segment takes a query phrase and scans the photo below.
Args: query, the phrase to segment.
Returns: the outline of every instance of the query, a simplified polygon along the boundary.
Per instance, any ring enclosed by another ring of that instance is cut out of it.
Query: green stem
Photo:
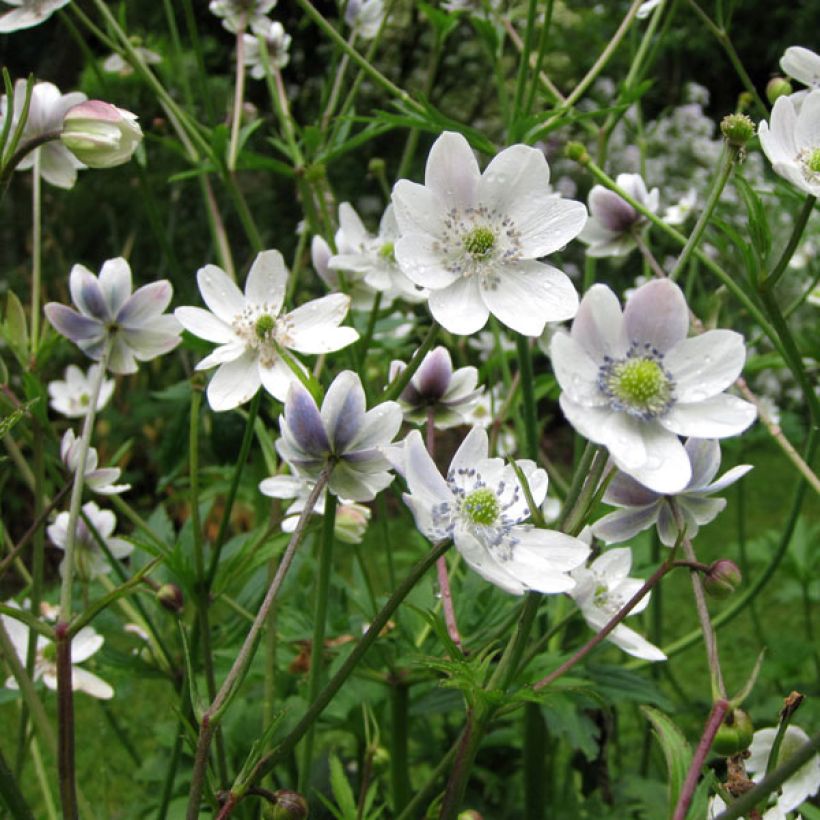
[[[529,0],[527,7],[527,15],[523,45],[519,55],[519,61],[513,98],[512,117],[514,123],[523,112],[523,105],[531,53],[532,51],[537,5],[537,0]]]
[[[440,326],[434,321],[421,345],[417,350],[407,365],[394,380],[389,383],[379,398],[378,403],[396,399],[408,384],[434,343]]]
[[[391,712],[390,755],[390,776],[392,792],[392,812],[394,816],[398,815],[408,802],[411,786],[409,778],[408,755],[408,727],[409,685],[399,678],[392,683],[390,699]]]
[[[534,390],[534,381],[531,350],[529,338],[520,334],[516,334],[516,339],[521,377],[524,422],[526,434],[527,448],[527,458],[537,461],[538,457],[538,440],[536,416],[536,404]]]
[[[13,820],[35,820],[18,786],[14,775],[8,766],[0,751],[0,797]]]
[[[771,290],[775,287],[784,273],[799,243],[816,203],[816,197],[810,195],[806,199],[800,212],[795,222],[788,242],[775,266],[762,282],[763,286]]]
[[[308,681],[308,702],[312,703],[318,694],[322,674],[328,599],[331,579],[334,532],[337,499],[335,495],[328,493],[325,502],[324,522],[319,559],[319,571],[317,580],[313,619],[313,630]],[[298,791],[305,793],[309,781],[312,760],[315,725],[311,725],[305,737],[302,752],[298,784]]]
[[[42,262],[42,207],[41,194],[42,182],[40,174],[41,155],[38,149],[34,156],[34,163],[32,169],[32,283],[30,340],[32,357],[36,355],[39,344]]]
[[[243,12],[241,22],[236,31],[236,73],[230,137],[227,160],[228,173],[232,175],[236,167],[242,118],[242,111],[244,100],[245,74],[245,53],[244,38],[246,13]]]

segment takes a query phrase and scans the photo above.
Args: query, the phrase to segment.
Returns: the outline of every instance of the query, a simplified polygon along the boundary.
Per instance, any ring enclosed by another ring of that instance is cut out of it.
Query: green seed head
[[[495,235],[488,227],[476,227],[469,232],[464,238],[464,247],[467,252],[474,257],[484,257],[492,250],[495,244]]]
[[[381,246],[379,250],[379,254],[382,258],[391,262],[395,262],[395,254],[394,243],[388,242]]]
[[[463,503],[463,509],[472,522],[479,525],[491,525],[497,520],[500,510],[498,499],[492,491],[486,488],[482,488],[473,491],[467,495]]]
[[[668,379],[660,364],[653,359],[643,358],[632,358],[615,365],[609,378],[609,387],[613,395],[626,405],[632,408],[644,411],[657,412],[667,404],[670,396],[670,387]]]
[[[255,332],[260,340],[265,339],[275,327],[275,319],[268,314],[264,314],[256,320],[255,327]]]
[[[736,113],[725,116],[721,123],[721,131],[724,137],[730,145],[737,147],[742,147],[755,136],[756,128],[754,123],[747,115],[739,113]]]

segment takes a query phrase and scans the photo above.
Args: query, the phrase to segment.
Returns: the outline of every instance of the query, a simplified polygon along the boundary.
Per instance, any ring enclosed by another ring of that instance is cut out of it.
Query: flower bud
[[[731,146],[738,147],[744,147],[754,136],[756,132],[756,128],[754,123],[747,115],[738,113],[732,113],[723,118],[720,128],[723,135],[726,140]]]
[[[457,820],[483,820],[483,816],[475,810],[469,809],[464,811],[459,814]]]
[[[360,544],[367,529],[371,514],[369,508],[359,504],[350,503],[338,505],[336,513],[334,532],[339,541],[350,544]]]
[[[711,565],[704,578],[704,586],[707,592],[714,597],[721,599],[730,596],[743,580],[739,567],[729,559],[721,559]]]
[[[73,107],[65,114],[61,136],[62,143],[82,162],[92,168],[109,168],[129,161],[142,139],[142,132],[135,115],[106,102],[98,100],[89,100]]]
[[[766,87],[766,97],[772,105],[780,96],[787,96],[791,94],[793,90],[791,83],[785,78],[780,76],[776,76],[769,81]]]
[[[183,594],[178,585],[170,583],[165,583],[156,591],[156,598],[163,607],[171,612],[177,613],[181,612],[184,606],[184,599]]]
[[[274,820],[303,820],[308,817],[309,808],[307,802],[303,796],[294,791],[282,789],[275,792],[274,796],[277,800],[267,816]]]
[[[711,748],[715,753],[725,757],[736,755],[748,748],[752,741],[754,730],[751,720],[745,712],[738,708],[729,713],[716,734]]]
[[[565,148],[565,153],[568,158],[585,166],[590,160],[589,155],[584,145],[579,142],[568,142]]]

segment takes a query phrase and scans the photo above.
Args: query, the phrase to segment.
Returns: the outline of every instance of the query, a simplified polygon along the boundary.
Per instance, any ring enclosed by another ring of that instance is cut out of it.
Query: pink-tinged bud
[[[65,114],[61,137],[62,143],[82,162],[92,168],[109,168],[128,162],[142,140],[143,135],[136,116],[132,113],[100,100],[89,100],[73,107]]]
[[[732,594],[742,581],[742,577],[739,567],[729,559],[722,559],[713,563],[704,577],[704,587],[709,594],[716,598],[725,598]]]
[[[368,508],[358,503],[340,504],[336,512],[334,532],[339,541],[350,544],[360,544],[366,531],[371,514]]]
[[[156,591],[156,597],[160,604],[166,609],[172,612],[177,613],[181,612],[184,606],[184,598],[181,589],[175,584],[168,583],[163,585]]]
[[[296,792],[288,790],[279,790],[274,793],[276,801],[268,815],[272,820],[303,820],[308,817],[309,808],[307,802],[303,796]]]

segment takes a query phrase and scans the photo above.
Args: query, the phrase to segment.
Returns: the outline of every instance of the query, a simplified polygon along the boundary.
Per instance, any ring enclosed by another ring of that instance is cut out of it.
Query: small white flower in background
[[[122,77],[129,76],[134,73],[134,69],[130,62],[126,61],[119,53],[112,53],[102,61],[102,69],[107,72],[117,74]],[[139,55],[144,63],[149,65],[153,65],[161,63],[162,59],[161,55],[149,49],[136,45],[135,44],[134,49]]]
[[[796,809],[804,802],[816,794],[820,786],[820,755],[815,754],[809,761],[784,782],[777,797],[776,807],[785,814]],[[746,767],[755,782],[762,780],[766,772],[768,760],[777,730],[776,728],[767,728],[755,732],[750,748],[750,756],[746,762]],[[782,765],[809,741],[809,737],[804,730],[797,726],[790,724],[786,729],[775,766]]]
[[[87,660],[102,647],[104,640],[90,625],[79,630],[71,641],[72,690],[85,692],[95,698],[107,700],[113,698],[114,692],[111,686],[96,675],[77,665]],[[56,647],[53,642],[39,634],[36,640],[36,654],[33,681],[42,680],[49,689],[57,691]],[[21,662],[26,663],[30,631],[29,627],[17,620],[5,615],[0,616],[7,633]],[[18,689],[17,681],[11,676],[5,683],[6,688]],[[15,601],[7,601],[6,605],[17,608]]]
[[[89,581],[100,575],[107,574],[111,568],[106,556],[100,547],[94,535],[83,519],[79,516],[76,527],[74,560],[77,576],[84,581]],[[113,557],[119,559],[127,557],[133,550],[133,544],[112,535],[116,527],[116,518],[113,512],[106,510],[101,510],[95,502],[91,501],[83,505],[82,510],[107,546]],[[58,549],[65,550],[68,534],[69,512],[65,511],[60,513],[47,529],[48,536]],[[62,577],[65,561],[61,561],[59,569]]]
[[[220,365],[207,388],[208,403],[215,412],[231,410],[250,400],[262,386],[279,401],[284,401],[292,383],[298,382],[298,377],[282,357],[282,351],[294,351],[304,354],[319,354],[337,351],[356,341],[359,335],[354,328],[339,326],[347,314],[350,301],[345,294],[333,294],[305,303],[289,313],[281,315],[287,284],[288,272],[280,251],[270,250],[258,254],[247,277],[244,295],[224,271],[214,265],[207,265],[198,271],[197,279],[201,295],[210,311],[195,307],[176,308],[175,315],[188,332],[220,345],[196,366],[199,371]],[[294,359],[294,366],[304,367]]]
[[[478,17],[485,19],[491,18],[501,5],[501,0],[447,0],[441,4],[443,9],[451,13],[465,12]]]
[[[368,302],[372,304],[372,290],[383,293],[382,306],[388,306],[394,299],[399,298],[411,303],[423,302],[428,298],[428,291],[417,286],[403,273],[396,260],[394,251],[399,232],[392,204],[388,206],[382,217],[377,235],[373,236],[367,230],[353,207],[345,202],[339,206],[339,228],[335,236],[335,241],[338,252],[329,258],[326,265],[333,271],[351,272],[360,276],[360,281],[371,291],[368,295]]]
[[[589,553],[589,547],[578,539],[556,531],[536,528],[526,522],[530,517],[530,509],[514,469],[499,458],[488,458],[488,438],[485,429],[477,427],[471,430],[452,459],[446,478],[441,475],[425,447],[418,431],[411,432],[401,445],[385,450],[398,471],[404,476],[409,491],[403,497],[413,514],[418,528],[432,543],[450,539],[472,569],[485,579],[509,593],[520,595],[532,589],[546,594],[570,591],[576,585],[568,573],[583,564]],[[517,465],[527,480],[534,503],[539,506],[547,496],[547,473],[528,460],[516,460]]]
[[[272,68],[282,69],[286,67],[290,58],[289,50],[292,40],[291,36],[287,34],[279,21],[273,21],[269,25],[264,33],[260,33],[256,36],[252,34],[243,34],[243,41],[245,52],[245,64],[253,78],[262,80],[265,76],[265,63],[258,37],[262,37],[266,43],[268,59]]]
[[[10,33],[36,26],[48,19],[55,11],[67,5],[71,0],[3,0],[4,5],[14,7],[0,16],[0,34]]]
[[[820,196],[820,88],[807,94],[803,99],[798,111],[791,97],[780,97],[775,101],[768,124],[763,120],[759,125],[758,133],[761,145],[775,172],[806,193],[816,197]]]
[[[820,89],[820,55],[806,48],[798,46],[788,47],[780,61],[780,68],[787,75],[805,85],[808,89],[789,95],[793,102],[797,103],[803,100],[808,92],[813,89]]]
[[[435,320],[452,333],[469,336],[484,327],[491,312],[504,324],[525,335],[539,336],[547,322],[569,319],[577,312],[578,296],[569,278],[562,271],[537,260],[561,249],[580,232],[587,218],[585,205],[548,193],[549,169],[543,153],[526,145],[515,145],[500,152],[482,173],[466,139],[461,134],[446,131],[434,142],[427,160],[424,185],[400,179],[393,188],[393,202],[401,237],[395,245],[395,256],[404,273],[416,284],[430,289],[429,307]]]
[[[713,482],[720,465],[721,456],[719,443],[714,440],[689,438],[684,446],[691,465],[691,479],[683,490],[671,497],[659,494],[645,487],[630,476],[619,471],[608,484],[602,500],[607,504],[622,508],[599,519],[592,527],[593,534],[608,544],[624,542],[640,531],[656,525],[661,542],[668,547],[674,546],[679,534],[670,503],[674,501],[682,516],[687,538],[692,539],[698,535],[699,527],[711,522],[726,506],[726,499],[710,497],[735,483],[751,469],[752,465],[738,465]]]
[[[498,347],[496,344],[495,337],[492,331],[483,330],[476,334],[474,334],[467,339],[467,345],[478,352],[481,361],[485,362],[495,355],[499,346],[502,353],[509,353],[516,350],[516,345],[504,332],[500,333]]]
[[[93,447],[89,447],[86,459],[86,464],[84,478],[85,485],[93,492],[104,495],[113,495],[122,493],[130,489],[131,484],[124,484],[118,485],[113,483],[120,478],[121,472],[120,468],[98,468],[98,457],[97,450]],[[61,459],[66,468],[72,475],[76,472],[79,460],[80,441],[76,437],[72,429],[67,429],[61,441]]]
[[[379,449],[392,441],[401,426],[402,413],[398,403],[391,401],[383,402],[366,412],[365,394],[359,376],[351,371],[342,371],[333,381],[326,392],[320,412],[314,399],[300,383],[292,384],[285,402],[284,415],[280,417],[280,437],[275,444],[278,453],[300,477],[317,479],[329,462],[335,463],[328,483],[328,490],[340,498],[362,501],[370,501],[393,480],[389,462]]]
[[[710,798],[707,813],[707,820],[715,820],[728,808],[721,796],[716,794]],[[759,813],[755,816],[761,820],[788,820],[786,815],[777,804],[762,813],[762,815]],[[801,820],[798,815],[797,820]]]
[[[600,185],[596,185],[591,189],[588,199],[590,217],[577,239],[588,245],[587,254],[592,257],[609,257],[625,255],[631,251],[636,245],[634,234],[648,224],[648,220],[616,193]],[[648,192],[644,181],[639,174],[619,174],[615,180],[618,186],[653,213],[657,211],[659,204],[659,190],[655,188]]]
[[[130,160],[142,140],[143,135],[135,114],[100,100],[88,100],[73,107],[65,114],[61,139],[62,143],[82,162],[90,168],[108,168],[123,164]]]
[[[670,225],[680,225],[685,223],[697,203],[697,192],[694,188],[690,188],[684,196],[676,203],[665,209],[662,217],[663,221]]]
[[[85,93],[73,92],[63,95],[53,83],[40,82],[33,85],[28,115],[20,141],[20,145],[44,135],[52,134],[56,137],[26,155],[16,167],[17,171],[29,170],[34,166],[35,158],[39,157],[39,169],[42,179],[56,187],[70,190],[76,182],[77,170],[86,167],[57,138],[62,128],[64,116],[69,109],[87,99]],[[11,129],[15,130],[22,114],[26,93],[26,80],[17,80],[15,84]],[[0,130],[9,114],[7,95],[0,97]]]
[[[632,563],[631,549],[626,547],[608,550],[595,559],[589,567],[576,569],[572,574],[577,585],[569,593],[576,603],[587,622],[594,631],[599,632],[638,591],[644,583],[641,579],[628,577]],[[663,652],[632,629],[620,623],[608,634],[607,639],[632,656],[651,661],[659,661],[667,659]],[[648,605],[650,594],[646,594],[631,611],[630,616],[639,613]]]
[[[88,413],[94,383],[97,377],[99,365],[92,364],[85,375],[77,365],[70,365],[65,369],[64,380],[54,380],[48,384],[48,391],[50,398],[50,405],[55,411],[69,418],[77,418],[84,417]],[[113,394],[115,383],[113,379],[104,379],[101,385],[96,410],[100,411],[107,405]]]
[[[642,3],[635,16],[639,19],[647,19],[655,9],[663,4],[664,0],[647,0],[646,2]]]
[[[656,493],[675,494],[687,487],[692,477],[692,464],[678,435],[706,438],[722,438],[739,434],[755,420],[755,405],[724,392],[738,378],[745,361],[745,346],[741,334],[727,330],[712,330],[688,339],[689,313],[681,288],[669,280],[654,280],[637,289],[622,312],[616,295],[605,285],[595,284],[585,294],[570,332],[554,335],[550,357],[561,391],[560,402],[564,415],[582,436],[607,448],[616,466]]]
[[[282,532],[290,533],[295,530],[298,520],[315,485],[312,480],[290,475],[276,475],[263,480],[259,485],[260,491],[267,496],[280,499],[294,499],[292,504],[288,507],[281,523]],[[355,544],[361,543],[371,516],[370,510],[366,507],[349,500],[340,499],[336,511],[334,533],[336,538],[344,543]],[[322,490],[313,510],[314,515],[323,515],[325,511],[326,490]]]
[[[428,414],[432,409],[435,428],[444,429],[465,423],[465,415],[477,401],[483,391],[483,387],[477,387],[478,372],[475,367],[469,366],[453,370],[451,356],[446,348],[439,346],[428,352],[408,384],[399,396],[399,402],[407,420],[424,425],[428,419]],[[389,382],[394,381],[407,366],[404,362],[395,360],[390,363]]]
[[[346,24],[352,28],[358,37],[368,40],[374,38],[380,29],[385,15],[384,0],[347,0],[344,19]]]
[[[504,404],[505,386],[500,382],[491,390],[483,392],[476,401],[464,414],[463,423],[470,426],[478,426],[486,429],[493,425]],[[496,437],[494,455],[505,457],[513,456],[517,449],[517,442],[515,434],[511,428],[505,424],[499,428]]]
[[[128,262],[121,257],[105,261],[98,277],[82,265],[76,263],[71,270],[69,283],[72,300],[77,310],[59,303],[48,303],[44,309],[47,317],[57,331],[75,343],[93,360],[99,360],[109,336],[113,340],[108,365],[110,371],[117,374],[135,373],[138,368],[137,361],[148,361],[173,349],[179,344],[182,327],[172,315],[163,314],[174,294],[169,280],[161,280],[142,287],[132,293],[132,277]]]
[[[249,29],[255,34],[264,35],[269,28],[271,22],[267,15],[276,5],[277,0],[210,0],[209,9],[215,16],[222,18],[222,24],[225,29],[235,34],[240,28]]]
[[[807,298],[807,302],[812,305],[816,307],[820,307],[820,284],[813,287]]]

